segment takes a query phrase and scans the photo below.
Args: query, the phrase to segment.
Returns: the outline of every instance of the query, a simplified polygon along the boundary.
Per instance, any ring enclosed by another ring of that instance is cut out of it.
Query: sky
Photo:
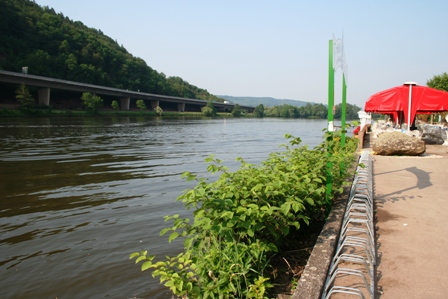
[[[98,29],[122,45],[133,55],[141,58],[153,69],[168,76],[176,76],[215,95],[270,97],[328,104],[328,64],[329,42],[333,37],[343,39],[345,57],[348,70],[346,77],[347,85],[347,102],[363,108],[367,99],[374,93],[411,81],[424,85],[433,77],[448,72],[448,1],[444,0],[370,0],[271,0],[60,0],[34,0],[37,4],[49,7],[75,21],[80,21],[87,26]],[[340,68],[335,71],[335,105],[342,101],[342,72]]]

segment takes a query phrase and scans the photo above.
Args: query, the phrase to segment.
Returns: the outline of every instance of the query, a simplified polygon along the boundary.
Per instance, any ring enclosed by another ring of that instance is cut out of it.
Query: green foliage
[[[359,140],[357,138],[345,136],[346,143],[344,147],[341,147],[341,135],[342,131],[335,132],[326,132],[325,135],[326,142],[317,147],[322,151],[332,154],[328,158],[328,162],[332,163],[332,180],[333,178],[332,194],[334,194],[342,192],[342,187],[350,184],[349,182],[345,182],[345,177],[343,174],[347,172],[347,167],[353,164],[353,155],[347,155],[347,153],[352,153],[356,152],[358,145]],[[350,123],[345,126],[349,127]]]
[[[263,117],[265,113],[265,109],[263,105],[264,104],[260,104],[256,106],[254,110],[254,115],[257,117]]]
[[[111,105],[114,111],[118,111],[119,107],[118,101],[114,100],[113,100]]]
[[[306,118],[313,118],[326,119],[327,117],[328,111],[327,107],[322,104],[309,104],[309,103],[299,108],[299,114],[298,112],[299,117]]]
[[[326,106],[322,104],[314,104],[308,103],[304,106],[299,107],[286,104],[280,106],[276,106],[268,108],[264,111],[264,115],[270,117],[295,118],[326,119],[328,114],[328,110]],[[357,113],[362,109],[355,105],[346,104],[346,119],[358,119],[359,117]],[[342,109],[342,104],[337,104],[334,119],[341,119]],[[255,114],[257,109],[256,107],[254,112]]]
[[[300,107],[284,104],[285,105],[270,107],[265,110],[265,116],[271,117],[294,118],[318,118],[325,119],[327,116],[327,109],[324,105],[320,104],[308,104],[304,106]]]
[[[219,178],[211,182],[187,171],[182,176],[188,181],[196,181],[197,185],[192,189],[185,191],[177,200],[183,202],[186,209],[193,210],[193,222],[188,218],[182,218],[178,215],[166,216],[164,220],[173,223],[161,231],[161,235],[168,234],[169,243],[180,237],[184,239],[184,253],[158,261],[146,251],[132,253],[130,258],[142,263],[142,270],[151,269],[153,277],[157,277],[176,295],[185,298],[266,298],[271,287],[269,273],[270,268],[269,261],[293,231],[298,231],[304,226],[313,225],[325,218],[327,162],[332,162],[335,166],[332,171],[334,183],[331,194],[339,193],[348,174],[346,170],[354,161],[354,153],[357,147],[354,139],[347,137],[346,146],[340,147],[340,134],[326,133],[325,140],[321,145],[311,150],[306,146],[300,146],[301,140],[288,135],[289,145],[283,145],[283,151],[273,153],[259,165],[250,164],[239,158],[241,165],[237,171],[231,173],[228,168],[221,165],[222,161],[211,156],[206,159],[208,172],[212,174],[219,173]],[[334,155],[327,155],[329,149]]]
[[[34,107],[35,105],[35,101],[29,91],[27,87],[23,84],[22,83],[16,91],[16,99],[18,100],[20,107],[21,110],[28,110]]]
[[[434,77],[427,81],[427,86],[433,88],[440,90],[447,91],[448,93],[448,73],[444,72],[443,74],[432,76]],[[432,121],[433,119],[437,119],[440,115],[442,119],[445,119],[448,114],[447,112],[442,112],[440,113],[435,113],[430,116],[426,116],[420,115],[420,118],[427,118],[426,122],[427,121]]]
[[[217,112],[212,101],[208,101],[207,105],[201,109],[202,112],[204,116],[213,117],[217,115]]]
[[[359,107],[356,105],[352,105],[347,103],[346,106],[346,119],[348,120],[352,120],[359,119],[359,117],[358,112],[362,110],[363,109]],[[342,105],[341,103],[337,105],[336,106],[336,110],[334,116],[335,119],[340,119],[342,115]]]
[[[431,78],[431,79],[427,81],[427,86],[433,88],[446,91],[448,92],[448,73],[444,72],[444,73],[440,75],[436,75]]]
[[[89,28],[79,21],[74,21],[60,13],[56,13],[53,8],[46,6],[40,6],[32,0],[1,0],[0,5],[0,69],[19,72],[23,66],[29,67],[29,73],[32,74],[112,87],[165,95],[193,98],[204,100],[223,101],[205,90],[192,85],[177,77],[166,78],[163,73],[159,73],[147,65],[145,61],[128,53],[126,49],[115,40],[105,35],[99,29]]]
[[[270,107],[265,110],[265,116],[272,117],[293,118],[297,118],[299,115],[299,107],[294,106],[286,104],[279,106]]]
[[[265,107],[270,107],[279,106],[285,104],[287,104],[299,107],[303,106],[307,104],[307,102],[299,100],[283,99],[278,99],[270,97],[250,97],[246,96],[240,97],[224,95],[219,96],[225,100],[228,100],[229,102],[245,106],[252,106],[254,107],[261,104]]]
[[[231,112],[231,113],[234,117],[238,117],[242,115],[242,110],[241,108],[237,103],[233,108]]]
[[[219,98],[216,96],[210,94],[207,90],[199,88],[190,84],[179,77],[168,77],[167,80],[168,84],[172,87],[172,95],[177,96],[189,98],[193,98],[208,101],[220,102],[224,102],[224,99]]]
[[[92,113],[96,113],[99,111],[103,104],[103,99],[100,97],[90,93],[86,92],[87,93],[83,93],[81,99],[86,110]]]
[[[141,99],[140,99],[136,101],[136,106],[142,111],[146,109],[146,107],[145,102]]]
[[[155,109],[157,115],[160,116],[162,115],[163,111],[163,109],[159,106],[158,105]]]

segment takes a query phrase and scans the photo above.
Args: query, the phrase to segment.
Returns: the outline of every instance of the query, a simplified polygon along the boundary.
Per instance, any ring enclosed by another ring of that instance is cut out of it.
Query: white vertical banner
[[[333,68],[335,71],[339,68],[341,69],[344,75],[344,76],[347,83],[348,75],[348,71],[346,62],[345,57],[343,41],[343,39],[339,38],[338,39],[333,36]]]

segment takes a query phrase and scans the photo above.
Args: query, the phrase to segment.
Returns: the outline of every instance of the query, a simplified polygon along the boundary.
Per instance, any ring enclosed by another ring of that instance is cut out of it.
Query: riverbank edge
[[[306,117],[289,117],[267,116],[265,115],[261,117],[256,115],[253,113],[244,113],[239,116],[235,116],[230,112],[217,112],[217,115],[213,117],[206,116],[201,112],[189,112],[165,111],[158,115],[155,111],[145,110],[141,111],[135,110],[124,111],[102,110],[96,113],[89,112],[84,110],[75,110],[43,109],[36,109],[31,112],[24,112],[19,109],[13,109],[2,107],[0,105],[0,117],[68,117],[117,117],[115,116],[124,117],[177,117],[181,116],[186,117],[197,117],[220,118],[289,118],[298,119],[321,120],[325,119],[314,116]],[[354,120],[346,120],[350,122]]]
[[[197,117],[205,117],[202,112],[174,112],[172,111],[164,112],[160,115],[153,111],[101,111],[94,113],[82,110],[60,110],[38,109],[29,113],[21,111],[17,109],[10,109],[2,108],[0,111],[0,117],[114,117],[119,116],[130,117],[128,116],[137,117],[176,117],[180,116]],[[235,117],[230,113],[218,113],[216,117]],[[242,115],[241,117],[254,117],[251,113],[246,115]]]
[[[293,295],[278,295],[277,299],[320,299],[331,262],[335,252],[338,239],[352,184],[349,186],[344,187],[343,192],[335,198],[331,211],[317,239],[307,263],[295,289]],[[356,163],[352,168],[354,174],[354,170],[358,166],[360,155],[358,151],[355,155]],[[353,182],[355,174],[347,180]]]

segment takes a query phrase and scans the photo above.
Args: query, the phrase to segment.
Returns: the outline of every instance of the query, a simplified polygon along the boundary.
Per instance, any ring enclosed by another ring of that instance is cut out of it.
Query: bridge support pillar
[[[185,103],[178,103],[177,105],[178,109],[180,112],[184,112],[185,110]]]
[[[121,110],[127,111],[128,109],[129,111],[130,105],[130,99],[129,97],[127,98],[121,98],[120,100],[120,104]]]
[[[157,100],[153,101],[153,100],[149,103],[151,103],[151,107],[153,111],[154,110],[159,106],[159,101]]]
[[[38,90],[38,101],[39,105],[44,105],[49,106],[50,100],[50,88],[42,88]]]

